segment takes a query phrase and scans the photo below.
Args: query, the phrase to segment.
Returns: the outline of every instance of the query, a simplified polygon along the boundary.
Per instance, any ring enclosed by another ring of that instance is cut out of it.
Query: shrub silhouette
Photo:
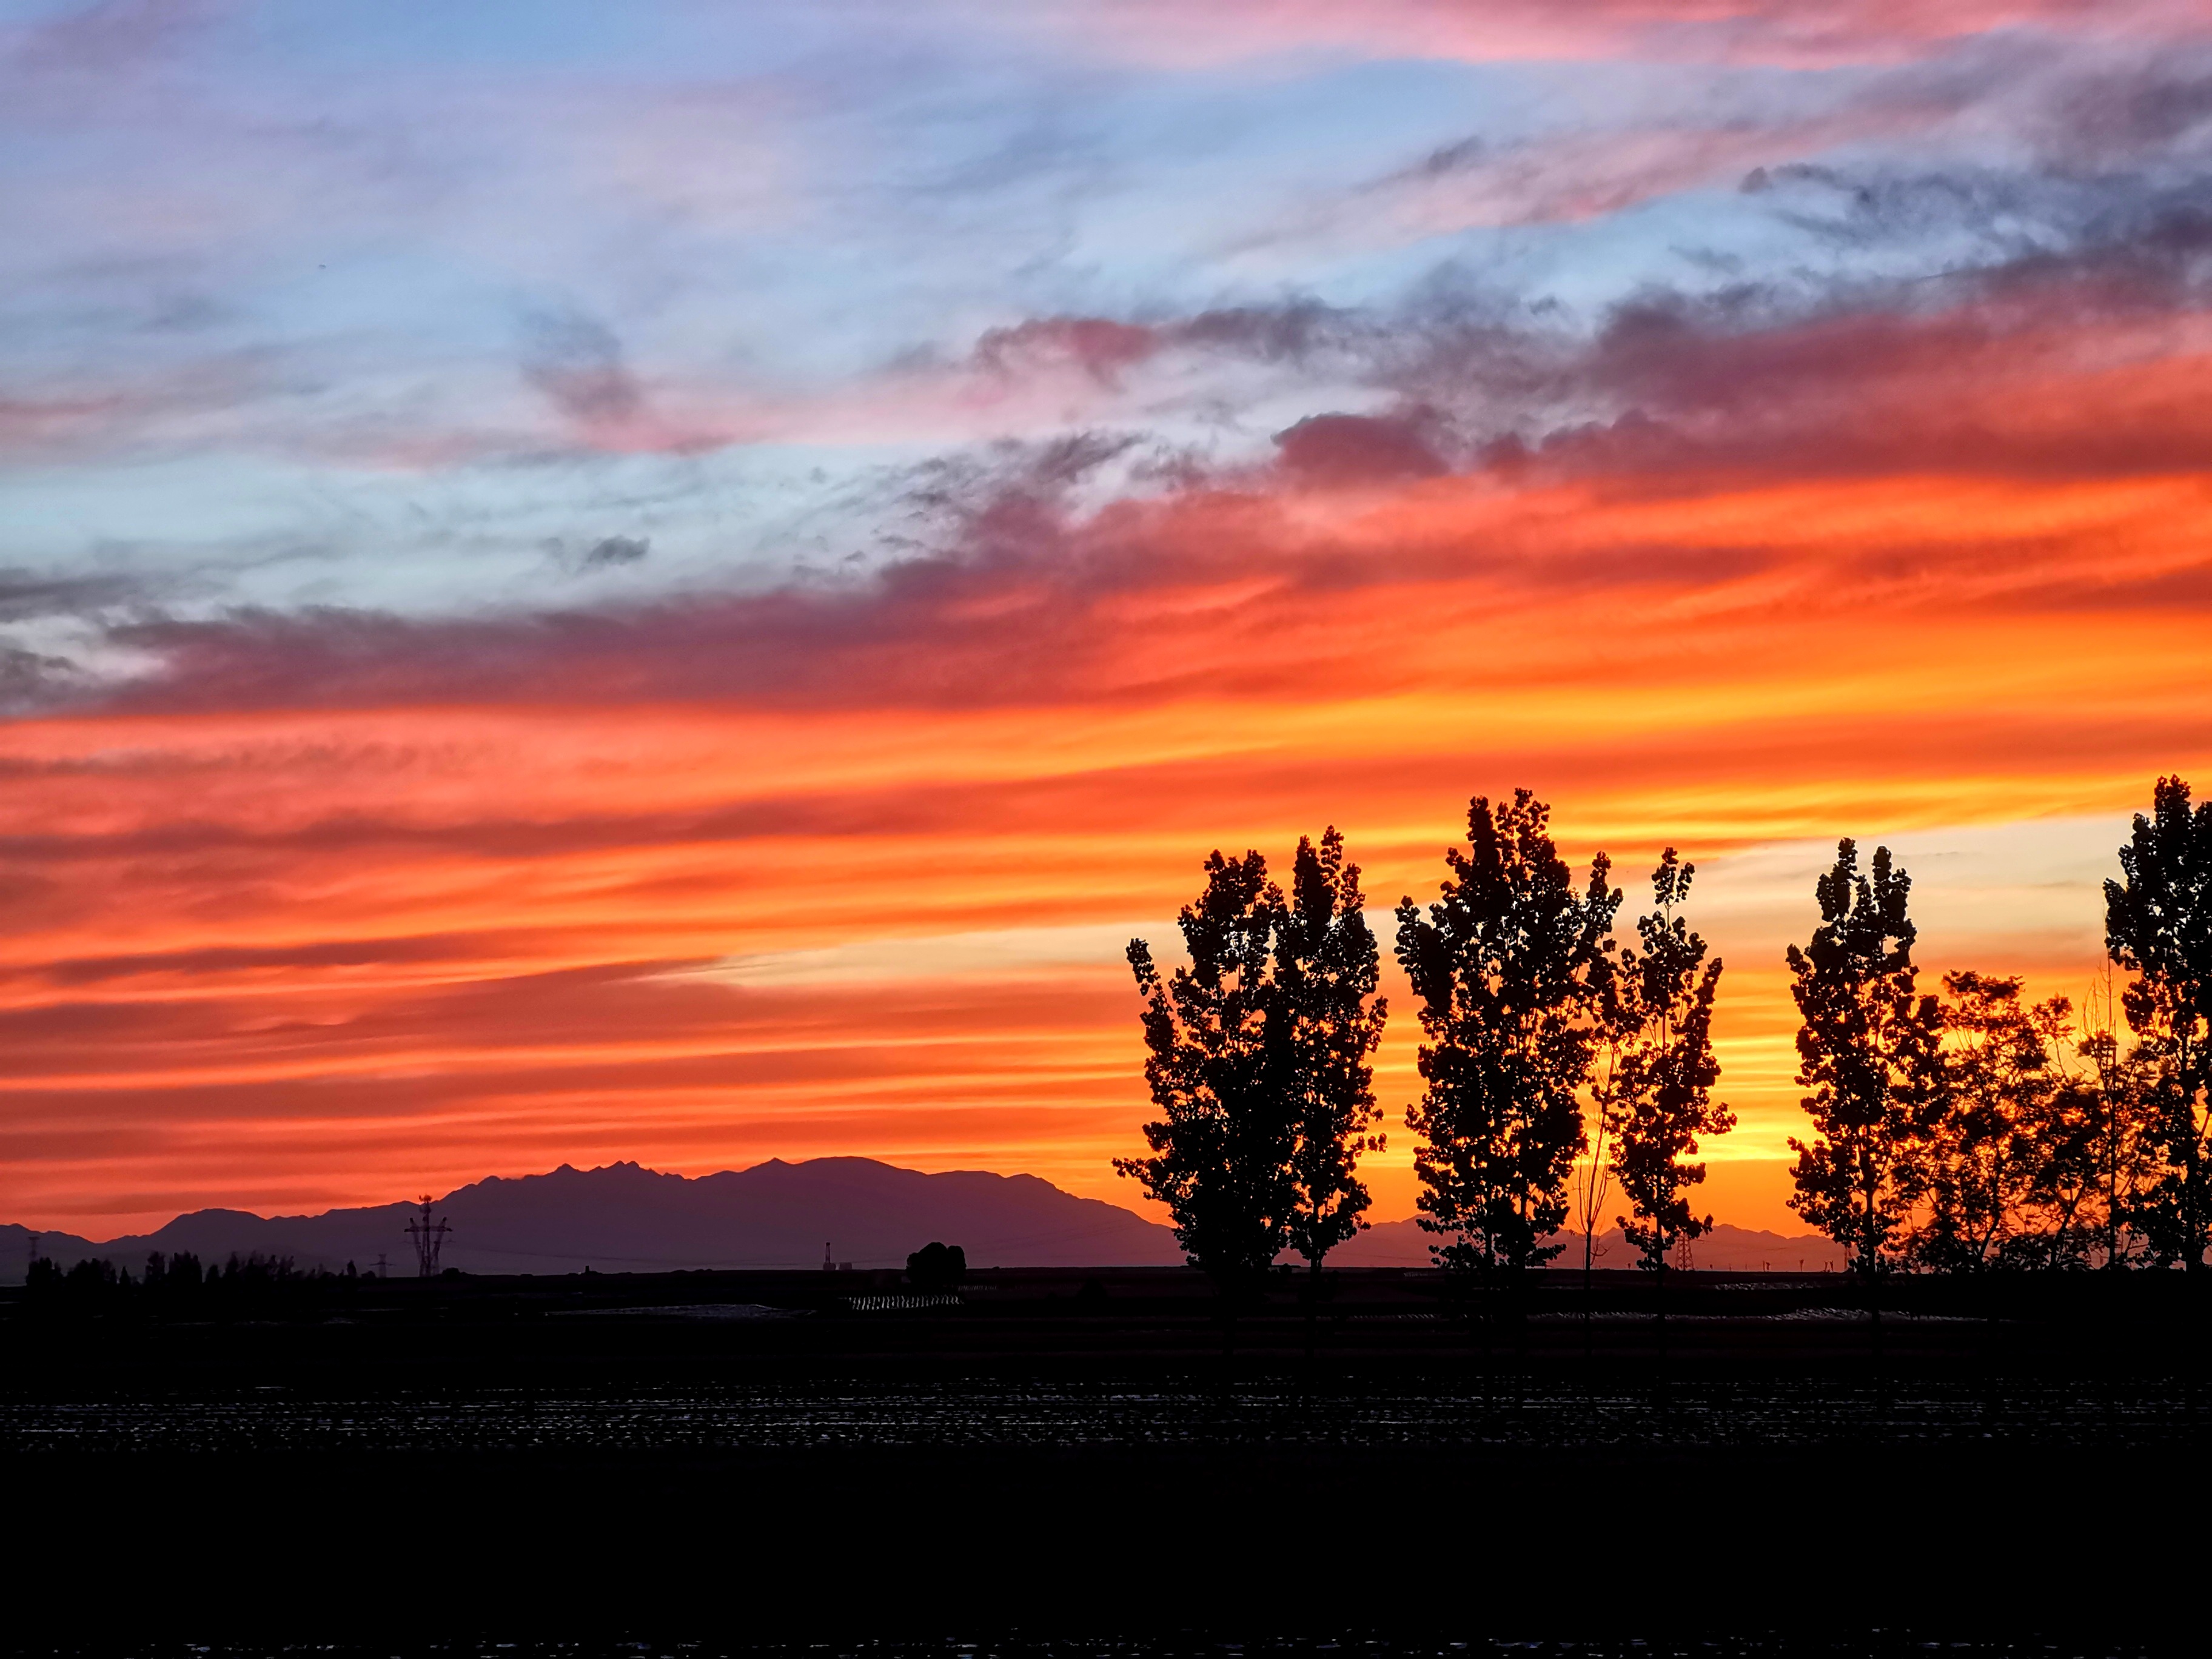
[[[939,1291],[951,1290],[964,1279],[967,1267],[963,1247],[933,1241],[907,1257],[907,1275],[909,1284],[917,1290]]]

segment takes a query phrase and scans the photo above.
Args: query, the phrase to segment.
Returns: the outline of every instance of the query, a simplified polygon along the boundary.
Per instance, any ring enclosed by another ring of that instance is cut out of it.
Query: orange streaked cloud
[[[641,617],[589,640],[556,695],[470,702],[448,695],[475,672],[476,635],[393,627],[367,682],[319,669],[350,641],[248,622],[179,653],[174,714],[118,707],[19,721],[0,736],[0,760],[19,780],[0,817],[14,886],[0,982],[12,1066],[0,1101],[12,1212],[46,1224],[124,1227],[203,1202],[302,1206],[605,1153],[684,1170],[831,1150],[1035,1169],[1081,1192],[1117,1196],[1106,1160],[1131,1146],[1144,1107],[1121,929],[1164,930],[1212,845],[1285,849],[1299,832],[1344,825],[1376,902],[1429,892],[1468,793],[1538,786],[1577,855],[1604,844],[1628,883],[1667,840],[1705,864],[1711,903],[1726,900],[1731,858],[1809,838],[2089,817],[2120,828],[2154,773],[2212,759],[2205,616],[2172,599],[2208,575],[2204,482],[2187,475],[2031,483],[1930,474],[1695,489],[1460,476],[1323,495],[1195,494],[1066,526],[1073,544],[1026,570],[963,567],[811,601],[776,595],[710,620]],[[1732,963],[1720,1043],[1746,1128],[1716,1156],[1772,1157],[1791,1117],[1780,927],[1713,928]],[[685,657],[813,604],[822,678],[787,684]],[[1411,1097],[1409,1027],[1400,1024],[1382,1060],[1385,1089]],[[2046,916],[2002,917],[1995,945],[2033,956]],[[1378,1174],[1389,1211],[1411,1206],[1401,1158]],[[2075,917],[2051,971],[2088,972]],[[1779,1166],[1741,1212],[1772,1223]],[[546,645],[525,628],[493,639],[502,651]]]

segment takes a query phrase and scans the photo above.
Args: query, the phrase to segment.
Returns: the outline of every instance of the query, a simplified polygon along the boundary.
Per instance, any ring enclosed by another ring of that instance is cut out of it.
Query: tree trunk
[[[2186,1146],[2185,1149],[2184,1209],[2187,1257],[2185,1272],[2191,1275],[2203,1273],[2205,1239],[2203,1218],[2201,1209],[2201,1147],[2188,1037],[2185,1032],[2178,1040],[2178,1075]]]
[[[1586,1224],[1585,1230],[1584,1272],[1583,1291],[1583,1328],[1584,1337],[1586,1372],[1593,1361],[1592,1338],[1592,1281],[1594,1241],[1591,1229]]]
[[[1322,1286],[1322,1256],[1310,1257],[1310,1271],[1304,1299],[1306,1304],[1306,1356],[1310,1370],[1316,1356],[1317,1310]]]
[[[1860,1245],[1860,1261],[1866,1298],[1870,1316],[1870,1339],[1872,1359],[1878,1388],[1881,1379],[1881,1313],[1878,1287],[1879,1257],[1875,1224],[1875,1192],[1872,1185],[1863,1188],[1865,1203]]]
[[[2107,1218],[2106,1226],[2107,1249],[2106,1271],[2117,1271],[2120,1263],[2118,1245],[2118,1216],[2117,1200],[2118,1114],[2108,1084],[2103,1090],[2106,1111],[2107,1161]]]

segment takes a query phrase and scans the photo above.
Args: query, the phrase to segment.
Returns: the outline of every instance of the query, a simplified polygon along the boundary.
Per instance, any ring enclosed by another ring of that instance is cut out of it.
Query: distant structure
[[[385,1253],[380,1251],[375,1261],[375,1273],[378,1279],[388,1278],[388,1267],[387,1258]]]
[[[850,1262],[838,1262],[832,1261],[831,1243],[825,1240],[824,1249],[824,1257],[822,1266],[823,1271],[836,1272],[851,1272],[854,1265]]]
[[[426,1279],[436,1276],[440,1270],[440,1257],[443,1242],[452,1229],[445,1219],[432,1220],[433,1195],[425,1194],[418,1200],[420,1217],[409,1219],[404,1229],[415,1248],[418,1264],[418,1277]]]

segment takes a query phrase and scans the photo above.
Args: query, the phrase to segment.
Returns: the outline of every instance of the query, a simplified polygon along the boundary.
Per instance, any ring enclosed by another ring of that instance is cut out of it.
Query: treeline
[[[374,1279],[349,1262],[342,1273],[322,1268],[300,1269],[291,1258],[254,1254],[204,1266],[195,1254],[153,1252],[138,1276],[107,1260],[87,1259],[66,1269],[44,1257],[30,1263],[25,1299],[33,1308],[51,1312],[198,1320],[276,1316],[295,1309],[320,1308],[345,1300]]]
[[[2160,779],[2105,887],[2109,975],[2081,1008],[2063,996],[2033,1001],[2021,979],[1960,969],[1922,987],[1907,875],[1881,848],[1863,871],[1850,839],[1814,887],[1820,919],[1806,945],[1788,947],[1807,1133],[1795,1139],[1793,1209],[1847,1250],[1856,1274],[2204,1267],[2212,1210],[2212,800],[2195,807],[2180,778]],[[1644,1267],[1656,1272],[1713,1224],[1693,1207],[1700,1141],[1733,1127],[1710,1033],[1723,965],[1683,915],[1695,871],[1670,847],[1650,877],[1650,903],[1623,940],[1609,860],[1599,853],[1579,884],[1551,840],[1548,807],[1522,789],[1509,803],[1471,802],[1467,845],[1449,849],[1438,899],[1396,907],[1395,951],[1417,999],[1422,1098],[1409,1107],[1423,1225],[1438,1265],[1480,1283],[1504,1281],[1553,1260],[1571,1221],[1587,1243],[1613,1214]],[[1287,1250],[1319,1271],[1328,1251],[1367,1224],[1359,1158],[1385,1146],[1370,1066],[1389,1017],[1357,868],[1335,828],[1297,847],[1287,888],[1271,880],[1261,853],[1206,860],[1205,890],[1178,919],[1189,964],[1164,977],[1144,940],[1131,941],[1156,1118],[1144,1128],[1152,1155],[1116,1164],[1167,1208],[1188,1257],[1229,1289],[1250,1285]]]

